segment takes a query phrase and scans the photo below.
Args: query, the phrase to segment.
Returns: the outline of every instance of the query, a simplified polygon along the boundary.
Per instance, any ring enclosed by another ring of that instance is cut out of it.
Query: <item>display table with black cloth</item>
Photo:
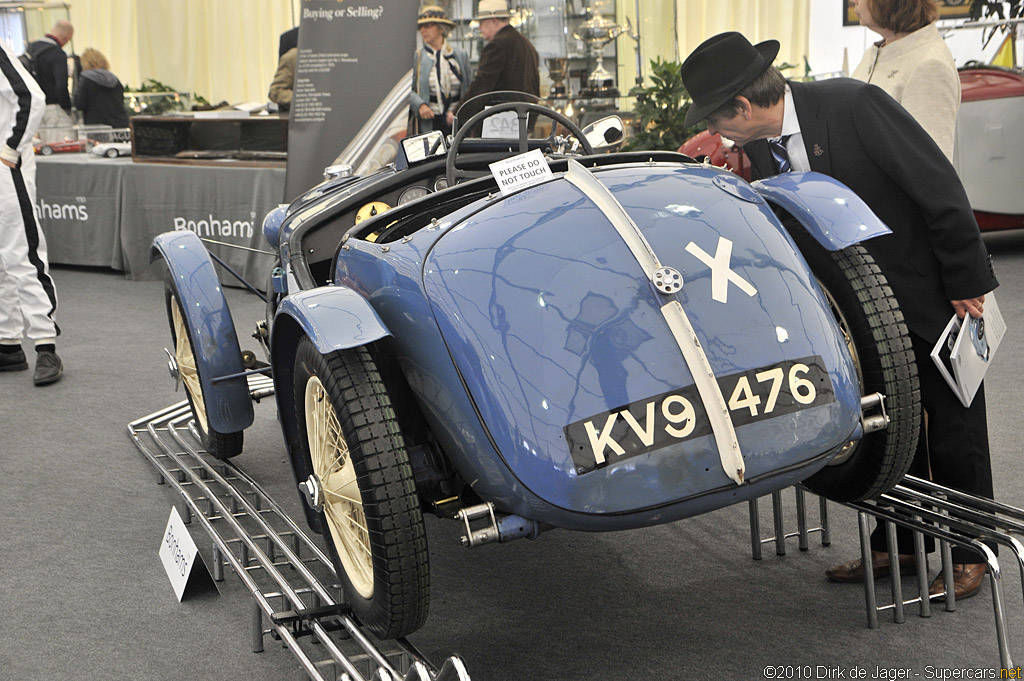
[[[132,162],[128,159],[108,159],[85,154],[69,154],[36,158],[37,212],[41,228],[47,239],[48,259],[50,263],[108,267],[117,270],[123,270],[120,236],[121,218],[122,181],[125,170]]]
[[[154,236],[168,230],[189,229],[205,239],[269,252],[261,231],[263,217],[284,199],[285,169],[235,166],[197,166],[132,162],[128,159],[107,159],[79,153],[66,157],[37,159],[37,207],[51,263],[108,267],[124,272],[130,279],[153,279],[162,276],[161,268],[149,264],[150,247]],[[272,263],[272,256],[208,242],[209,249],[252,283],[261,287]],[[221,279],[226,285],[238,284],[229,274]]]
[[[284,200],[285,168],[223,167],[146,164],[135,163],[123,177],[121,246],[125,273],[132,279],[150,279],[163,276],[159,266],[150,264],[150,247],[155,236],[166,231],[189,229],[202,238],[246,248],[271,251],[262,236],[262,221],[266,214]],[[207,242],[207,247],[252,284],[262,286],[273,262],[273,256],[215,243]],[[233,278],[220,277],[225,284],[235,284]]]

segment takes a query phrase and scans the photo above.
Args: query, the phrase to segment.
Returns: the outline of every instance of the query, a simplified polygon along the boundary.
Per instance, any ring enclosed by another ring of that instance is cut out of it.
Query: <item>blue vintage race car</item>
[[[582,130],[561,115],[530,101],[508,101],[459,122],[450,142],[436,132],[404,140],[397,163],[363,178],[333,167],[324,182],[266,217],[263,233],[278,257],[266,283],[268,317],[255,325],[267,359],[253,369],[273,374],[280,423],[310,526],[324,535],[354,614],[380,638],[403,636],[423,625],[428,609],[428,557],[422,512],[435,512],[464,522],[466,546],[529,537],[551,528],[607,532],[675,521],[802,482],[819,494],[838,500],[860,500],[884,492],[902,477],[914,452],[920,416],[916,368],[901,313],[882,275],[860,242],[889,231],[850,190],[822,175],[798,172],[751,184],[729,172],[671,152],[591,153],[617,144],[622,121],[611,117]],[[236,456],[253,415],[242,352],[212,261],[197,235],[183,230],[158,236],[152,254],[167,263],[167,304],[175,346],[171,371],[183,379],[205,447],[217,457]]]

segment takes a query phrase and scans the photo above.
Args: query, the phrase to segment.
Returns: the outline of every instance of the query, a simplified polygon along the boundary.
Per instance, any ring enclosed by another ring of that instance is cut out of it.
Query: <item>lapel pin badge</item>
[[[824,152],[822,148],[821,148],[819,144],[814,144],[813,149],[813,154],[818,157],[822,156]]]

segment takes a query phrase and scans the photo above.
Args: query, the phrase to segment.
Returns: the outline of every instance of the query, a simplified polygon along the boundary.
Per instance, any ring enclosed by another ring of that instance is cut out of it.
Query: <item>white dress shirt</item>
[[[781,137],[789,136],[785,145],[791,166],[791,172],[810,171],[809,160],[805,149],[792,95],[789,85],[785,86],[784,105],[784,113]],[[781,138],[770,138],[776,141]]]

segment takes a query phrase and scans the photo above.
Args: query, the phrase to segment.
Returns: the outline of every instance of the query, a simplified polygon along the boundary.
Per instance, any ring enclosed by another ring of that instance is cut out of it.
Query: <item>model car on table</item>
[[[267,359],[253,370],[272,374],[281,427],[309,525],[323,534],[354,615],[380,638],[404,636],[422,626],[427,615],[429,574],[423,512],[457,518],[465,527],[464,546],[534,537],[551,528],[607,532],[672,522],[800,483],[832,500],[858,500],[884,493],[902,477],[915,450],[920,411],[916,369],[902,314],[877,267],[859,241],[889,232],[849,189],[820,174],[795,173],[755,183],[674,152],[595,153],[621,135],[621,119],[605,119],[581,131],[573,122],[517,93],[457,122],[450,141],[435,132],[403,140],[398,162],[363,178],[328,168],[328,179],[266,217],[262,230],[277,259],[267,272],[267,317],[254,325]],[[157,236],[152,255],[167,265],[166,299],[174,345],[171,374],[182,377],[204,445],[217,458],[238,455],[253,411],[237,334],[212,260],[197,235],[183,230]],[[531,167],[540,154],[546,180],[509,189],[488,167]],[[474,137],[497,114],[511,115],[517,129],[512,140]],[[802,227],[788,234],[775,211],[794,215]]]
[[[89,150],[94,154],[102,157],[111,158],[116,158],[122,156],[130,156],[132,151],[130,142],[117,141],[113,142],[98,143]]]
[[[45,142],[39,142],[34,145],[34,150],[36,154],[47,156],[57,153],[76,153],[84,151],[97,143],[93,140],[88,140],[84,141],[75,139],[77,140],[69,140]]]

